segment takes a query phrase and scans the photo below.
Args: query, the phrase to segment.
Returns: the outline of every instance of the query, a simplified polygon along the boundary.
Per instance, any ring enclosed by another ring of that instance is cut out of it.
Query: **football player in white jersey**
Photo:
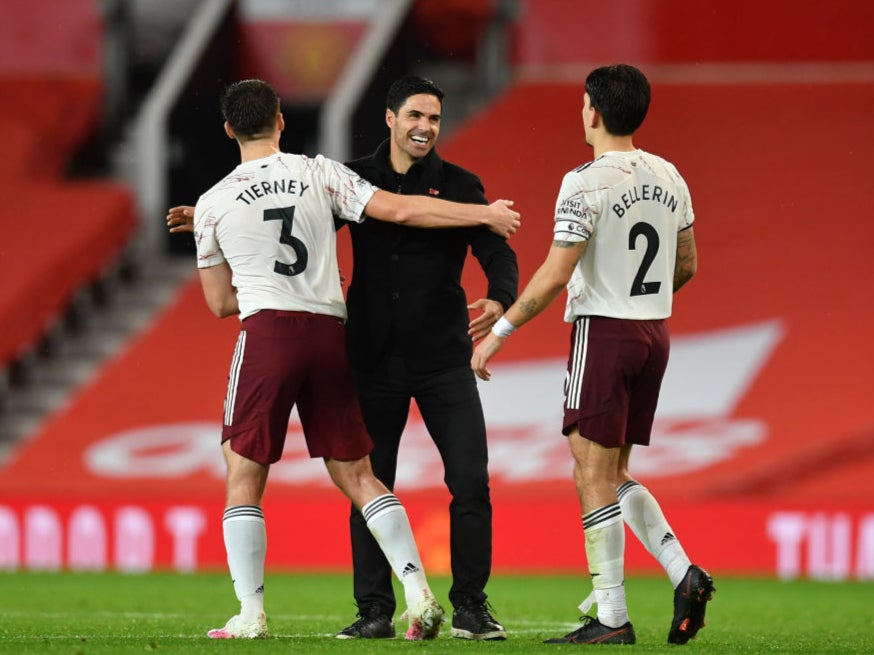
[[[430,590],[403,505],[373,474],[368,455],[373,445],[363,423],[347,359],[344,330],[345,310],[336,255],[334,217],[352,221],[363,221],[365,216],[423,227],[447,227],[485,224],[505,237],[515,232],[520,220],[510,201],[497,201],[490,206],[457,204],[420,196],[399,196],[378,189],[338,162],[319,156],[313,158],[280,152],[279,140],[284,124],[276,92],[262,80],[247,80],[230,85],[221,100],[226,134],[238,142],[242,164],[200,197],[194,211],[194,230],[200,279],[207,304],[218,317],[240,315],[241,329],[232,361],[225,404],[222,443],[227,469],[223,534],[233,584],[241,609],[224,627],[208,631],[211,638],[260,638],[268,635],[263,599],[266,532],[261,503],[270,465],[281,457],[291,409],[297,405],[310,456],[323,458],[332,480],[361,511],[406,592],[409,640],[431,639],[438,635],[444,614]]]
[[[574,477],[581,506],[587,558],[594,590],[581,607],[585,613],[597,602],[597,616],[585,616],[581,628],[545,643],[635,643],[636,637],[628,615],[624,587],[624,521],[665,570],[674,588],[674,614],[668,637],[669,643],[684,644],[704,626],[705,607],[715,589],[710,575],[689,560],[651,493],[629,475],[628,464],[633,444],[648,445],[662,378],[668,361],[669,337],[665,319],[671,315],[673,294],[697,272],[697,256],[693,230],[694,215],[687,185],[671,163],[633,146],[633,135],[647,114],[650,97],[649,82],[639,70],[626,64],[596,68],[586,79],[582,117],[587,144],[593,147],[594,160],[565,174],[556,203],[553,242],[546,259],[486,339],[476,348],[470,366],[483,381],[491,378],[487,366],[511,332],[538,314],[567,288],[565,320],[573,325],[565,389],[563,430],[575,462]]]

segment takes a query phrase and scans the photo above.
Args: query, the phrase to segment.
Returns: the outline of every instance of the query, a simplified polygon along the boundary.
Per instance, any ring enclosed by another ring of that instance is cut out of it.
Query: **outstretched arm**
[[[400,195],[378,189],[366,206],[365,213],[374,219],[417,227],[437,228],[468,227],[484,225],[500,236],[507,238],[516,232],[521,223],[520,214],[512,209],[513,201],[505,200],[498,200],[489,205],[484,205],[453,202],[419,195]]]
[[[505,313],[502,321],[496,326],[496,330],[501,331],[501,322],[510,331],[520,327],[543,311],[561,292],[566,286],[578,261],[585,249],[587,241],[574,242],[554,241],[545,261],[535,273],[517,300]],[[501,337],[492,330],[475,349],[470,366],[477,376],[484,380],[489,380],[491,375],[486,367],[489,361],[502,347],[509,333]]]
[[[415,227],[434,228],[469,227],[483,225],[504,238],[508,238],[516,232],[521,223],[521,215],[512,209],[513,201],[505,200],[498,200],[489,205],[483,205],[452,202],[418,195],[398,195],[378,189],[364,209],[367,215],[378,220],[403,224]],[[166,222],[171,233],[186,232],[193,232],[194,207],[189,206],[178,206],[170,209],[166,217]]]

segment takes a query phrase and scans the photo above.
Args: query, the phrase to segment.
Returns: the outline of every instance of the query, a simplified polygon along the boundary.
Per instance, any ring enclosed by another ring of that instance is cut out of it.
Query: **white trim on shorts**
[[[581,392],[583,384],[585,364],[588,346],[589,317],[581,317],[577,319],[578,324],[575,332],[566,397],[566,409],[579,410]]]
[[[241,330],[237,340],[231,364],[224,406],[224,425],[229,426],[233,425],[234,406],[235,404],[240,371],[244,357],[246,337],[246,330]]]

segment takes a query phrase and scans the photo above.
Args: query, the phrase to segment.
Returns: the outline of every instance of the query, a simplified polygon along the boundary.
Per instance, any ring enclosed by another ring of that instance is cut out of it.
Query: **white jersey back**
[[[346,318],[346,308],[339,277],[334,216],[356,222],[364,220],[364,209],[377,188],[340,163],[319,155],[314,158],[294,154],[281,153],[243,163],[199,198],[195,210],[194,231],[199,269],[229,262],[237,292],[241,320],[262,309],[303,311]]]
[[[638,320],[666,318],[671,315],[677,232],[692,225],[694,218],[688,187],[673,165],[662,158],[640,150],[625,152],[607,152],[594,161],[569,172],[564,177],[555,207],[554,240],[576,242],[588,240],[585,252],[578,262],[567,286],[568,295],[565,316],[567,323],[579,316],[591,315]]]

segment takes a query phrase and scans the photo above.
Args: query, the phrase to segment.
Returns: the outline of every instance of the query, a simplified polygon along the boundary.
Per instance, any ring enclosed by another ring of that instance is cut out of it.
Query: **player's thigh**
[[[663,379],[667,367],[670,347],[666,321],[641,321],[639,327],[641,340],[647,344],[647,357],[638,371],[630,390],[629,410],[626,437],[627,444],[649,445],[654,420]]]
[[[629,403],[629,370],[641,356],[626,340],[624,322],[600,317],[582,317],[576,321],[573,327],[565,381],[564,415],[562,431],[567,436],[575,428],[582,436],[606,447],[619,447],[624,443]]]
[[[307,355],[311,363],[308,369],[308,374],[298,396],[298,409],[305,438],[310,456],[350,461],[356,460],[368,454],[373,445],[365,427],[346,352],[344,326],[337,318],[317,316],[311,320],[310,337],[307,344]]]
[[[572,328],[564,387],[564,405],[566,412],[573,412],[582,418],[603,414],[620,409],[626,394],[626,384],[622,371],[623,347],[622,334],[617,324],[612,320],[599,317],[581,317],[576,320]]]
[[[299,355],[304,348],[305,336],[299,321],[289,320],[288,312],[265,310],[245,319],[237,343],[230,373],[225,405],[223,441],[229,440],[234,451],[247,458],[263,464],[273,463],[281,457],[290,413],[306,374],[306,368]]]

